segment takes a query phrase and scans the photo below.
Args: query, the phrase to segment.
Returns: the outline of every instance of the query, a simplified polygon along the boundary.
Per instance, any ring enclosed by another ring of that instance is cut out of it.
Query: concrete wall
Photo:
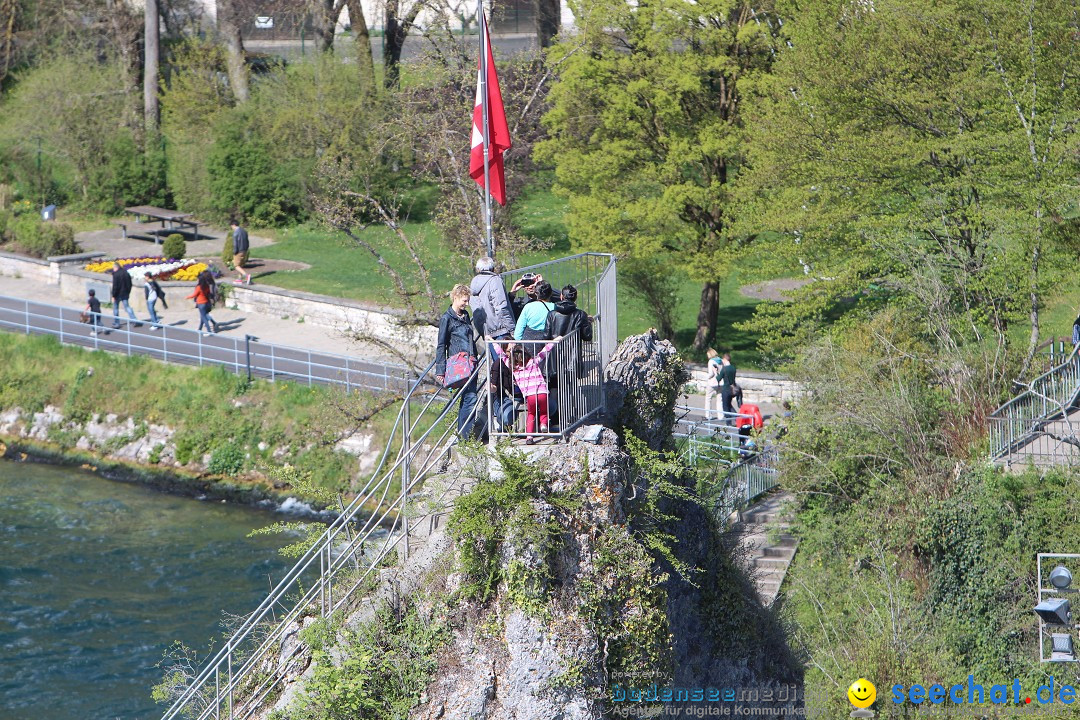
[[[779,404],[785,401],[794,401],[802,392],[800,384],[786,376],[776,373],[737,371],[737,382],[742,389],[744,402],[756,404],[766,403]],[[687,368],[691,373],[691,384],[696,386],[698,393],[703,393],[708,381],[707,371],[704,366],[688,364]]]
[[[382,340],[396,346],[418,350],[425,354],[432,354],[437,338],[437,327],[405,327],[400,324],[401,315],[355,301],[263,286],[236,286],[229,289],[228,305],[244,311],[292,319],[303,319],[307,322],[341,331],[345,331]]]

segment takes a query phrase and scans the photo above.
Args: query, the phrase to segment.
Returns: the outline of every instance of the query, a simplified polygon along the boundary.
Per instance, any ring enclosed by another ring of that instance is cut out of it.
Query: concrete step
[[[783,546],[772,545],[761,548],[762,552],[765,557],[785,559],[788,563],[792,560],[795,554],[795,547],[791,545]]]
[[[791,558],[781,557],[759,556],[753,558],[753,562],[756,567],[763,568],[771,568],[786,569],[790,563]]]

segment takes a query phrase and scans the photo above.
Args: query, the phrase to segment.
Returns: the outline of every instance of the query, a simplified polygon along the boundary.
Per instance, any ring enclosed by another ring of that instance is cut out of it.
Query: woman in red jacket
[[[198,330],[202,331],[205,325],[204,336],[208,336],[212,333],[218,333],[218,324],[210,315],[214,294],[212,287],[204,274],[200,274],[196,287],[193,293],[185,299],[195,299],[196,306],[200,314],[200,322]]]

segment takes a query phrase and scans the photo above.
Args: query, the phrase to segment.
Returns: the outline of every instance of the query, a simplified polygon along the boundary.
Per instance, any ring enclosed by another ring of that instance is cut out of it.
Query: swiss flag
[[[486,18],[483,18],[481,29],[484,51],[487,57],[487,97],[489,145],[488,157],[489,161],[490,194],[501,205],[505,205],[505,182],[503,160],[503,152],[511,148],[511,142],[489,39]],[[472,141],[470,161],[470,176],[477,181],[480,186],[484,185],[483,113],[481,75],[483,71],[483,63],[478,59],[478,78],[472,130]]]

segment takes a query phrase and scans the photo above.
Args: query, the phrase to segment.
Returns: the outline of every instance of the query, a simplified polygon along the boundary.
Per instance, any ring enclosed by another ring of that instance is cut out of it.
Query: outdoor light
[[[1049,577],[1050,582],[1057,590],[1066,590],[1071,584],[1072,580],[1072,576],[1068,569],[1059,565],[1052,570]]]
[[[1058,598],[1054,598],[1041,601],[1035,606],[1034,610],[1046,624],[1065,625],[1069,624],[1069,615],[1070,607],[1068,599]]]
[[[1052,643],[1052,653],[1050,659],[1053,662],[1071,662],[1075,660],[1075,656],[1073,650],[1073,644],[1071,636],[1066,633],[1055,633],[1051,635]]]

